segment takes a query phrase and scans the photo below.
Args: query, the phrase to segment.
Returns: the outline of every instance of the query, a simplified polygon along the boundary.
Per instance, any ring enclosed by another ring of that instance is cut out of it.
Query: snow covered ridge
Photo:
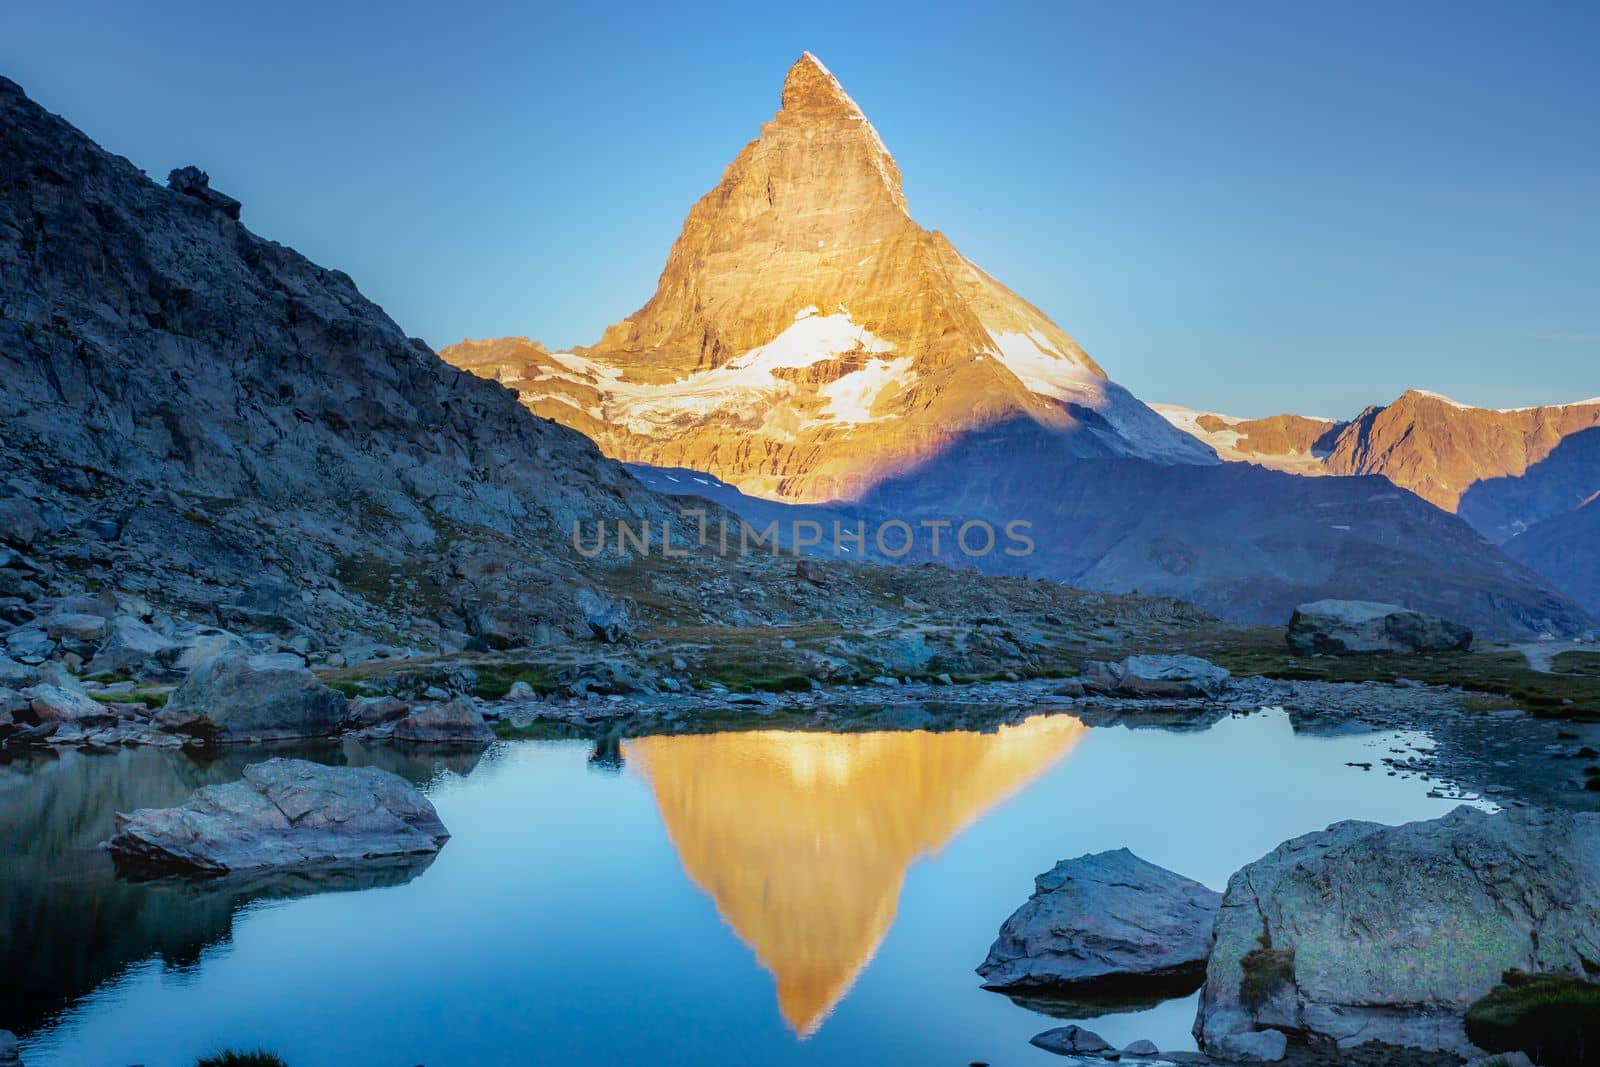
[[[861,425],[894,417],[873,414],[880,400],[890,399],[914,381],[910,356],[892,356],[895,348],[852,320],[846,308],[824,315],[811,305],[796,312],[793,324],[767,343],[750,350],[717,368],[696,372],[671,383],[647,384],[626,381],[620,368],[568,352],[551,353],[551,358],[570,373],[543,372],[528,381],[566,381],[600,391],[600,404],[586,408],[570,400],[563,401],[597,419],[626,427],[632,433],[650,437],[664,430],[727,416],[732,424],[748,423],[752,413],[786,401],[801,409],[780,433],[784,437],[820,427]],[[802,369],[851,355],[871,357],[861,366],[815,389],[812,395],[776,372]],[[552,391],[529,392],[530,399],[562,399]]]

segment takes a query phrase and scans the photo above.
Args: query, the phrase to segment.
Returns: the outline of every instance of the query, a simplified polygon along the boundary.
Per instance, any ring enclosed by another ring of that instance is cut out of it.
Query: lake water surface
[[[46,756],[0,765],[0,1025],[20,1032],[28,1067],[182,1067],[222,1047],[269,1047],[295,1067],[323,1065],[708,1064],[1060,1063],[1027,1039],[1059,1022],[980,989],[975,973],[1002,921],[1029,896],[1033,877],[1062,858],[1119,847],[1220,889],[1234,870],[1291,837],[1349,817],[1395,823],[1441,815],[1456,802],[1427,797],[1429,781],[1383,774],[1382,755],[1429,744],[1419,735],[1299,736],[1283,711],[1264,711],[1193,732],[1087,727],[1068,715],[1040,716],[993,733],[906,731],[848,734],[767,731],[632,739],[610,754],[578,741],[500,743],[480,754],[428,755],[348,744],[300,754],[333,762],[382,765],[423,786],[454,836],[432,863],[381,871],[332,886],[295,879],[221,884],[127,883],[93,846],[110,833],[113,811],[176,802],[201,783],[231,780],[262,752],[231,752],[210,765],[164,750]],[[1085,1022],[1115,1044],[1148,1037],[1166,1049],[1190,1048],[1195,995]]]

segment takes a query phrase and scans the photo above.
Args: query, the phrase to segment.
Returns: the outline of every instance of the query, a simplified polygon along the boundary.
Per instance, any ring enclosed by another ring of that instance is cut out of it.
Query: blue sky
[[[1115,377],[1143,397],[1256,416],[1284,410],[1343,416],[1417,386],[1494,407],[1600,395],[1600,4],[1193,3],[672,5],[434,3],[210,5],[86,1],[13,12],[0,43],[0,73],[154,176],[194,162],[243,203],[249,227],[349,273],[410,332],[440,346],[465,336],[530,335],[558,345],[587,343],[646,300],[687,210],[774,110],[784,71],[804,48],[819,54],[868,113],[901,166],[913,215],[1055,318]]]

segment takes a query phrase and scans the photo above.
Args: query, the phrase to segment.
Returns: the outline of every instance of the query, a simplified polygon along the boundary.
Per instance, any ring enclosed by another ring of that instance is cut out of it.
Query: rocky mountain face
[[[164,189],[0,79],[0,497],[0,536],[21,558],[0,589],[12,622],[39,593],[115,587],[254,631],[383,634],[413,647],[486,635],[509,639],[584,627],[573,590],[589,585],[569,544],[572,520],[602,514],[639,520],[666,518],[671,512],[579,434],[525,414],[510,392],[445,364],[360,294],[351,279],[251,233],[237,219],[240,206],[187,167]]]
[[[588,348],[556,353],[524,338],[463,342],[440,353],[451,363],[513,387],[531,410],[584,432],[610,456],[633,462],[706,471],[750,495],[805,502],[855,498],[877,481],[935,456],[964,432],[1019,420],[1053,430],[1063,457],[1137,456],[1165,462],[1214,463],[1211,450],[1177,431],[1117,384],[1054,322],[962,256],[940,232],[922,229],[909,215],[898,168],[871,124],[822,63],[807,53],[789,70],[778,113],[728,167],[720,183],[692,208],[650,301]]]
[[[1213,447],[1222,458],[1305,475],[1379,475],[1448,511],[1456,512],[1474,528],[1594,612],[1600,609],[1595,577],[1600,571],[1600,544],[1591,533],[1594,517],[1575,514],[1600,491],[1600,398],[1566,405],[1500,410],[1469,407],[1435,394],[1412,390],[1389,405],[1371,407],[1349,422],[1289,415],[1250,420],[1164,405],[1155,406],[1170,422]]]
[[[1349,422],[1287,414],[1249,420],[1166,405],[1155,406],[1170,422],[1214,448],[1221,457],[1304,474],[1362,475],[1379,474],[1447,511],[1457,512],[1467,491],[1493,478],[1519,477],[1550,455],[1565,438],[1600,425],[1600,398],[1572,404],[1502,410],[1470,407],[1433,393],[1412,389],[1390,404],[1369,407]],[[1492,537],[1498,532],[1473,523]]]

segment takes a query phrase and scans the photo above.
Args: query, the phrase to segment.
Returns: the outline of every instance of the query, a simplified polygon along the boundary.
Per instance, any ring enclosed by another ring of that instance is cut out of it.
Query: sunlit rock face
[[[441,353],[452,363],[512,386],[533,411],[587,433],[616,459],[708,471],[750,494],[799,501],[853,498],[883,477],[934,457],[959,433],[1019,418],[1058,430],[1062,456],[1139,456],[1169,462],[1211,462],[1210,450],[1172,426],[1118,386],[1047,316],[964,258],[941,233],[923,229],[910,217],[897,165],[864,113],[816,58],[807,53],[789,70],[779,111],[690,212],[649,303],[609,329],[593,348],[553,353],[525,338],[461,343]]]
[[[894,920],[906,871],[916,859],[935,853],[966,827],[1063,758],[1087,731],[1081,722],[1069,716],[1048,716],[991,732],[833,734],[771,731],[647,738],[623,742],[627,765],[648,780],[686,872],[714,901],[722,918],[776,978],[779,1010],[799,1035],[814,1033],[870,960]]]

